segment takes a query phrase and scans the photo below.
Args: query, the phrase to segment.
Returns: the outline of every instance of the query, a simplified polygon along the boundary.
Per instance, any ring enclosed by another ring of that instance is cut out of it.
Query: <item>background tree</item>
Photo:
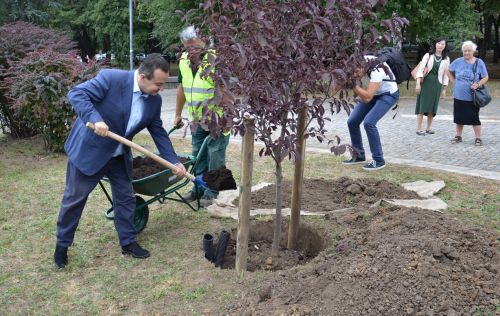
[[[17,21],[24,21],[33,23],[42,26],[50,26],[50,11],[59,9],[61,5],[60,1],[54,0],[2,0],[0,3],[0,25]]]
[[[127,60],[127,56],[129,49],[129,11],[128,2],[117,0],[98,0],[93,2],[93,4],[90,8],[89,17],[95,29],[95,34],[103,53],[109,52],[114,53],[119,60]]]
[[[352,0],[327,1],[313,0],[237,2],[226,0],[204,2],[206,13],[205,25],[215,40],[216,59],[212,61],[215,68],[216,94],[214,102],[225,108],[221,121],[213,111],[205,111],[203,121],[209,125],[213,131],[232,125],[234,133],[245,134],[244,115],[256,117],[255,128],[256,138],[265,144],[259,154],[271,157],[275,163],[276,189],[276,210],[273,246],[273,255],[277,255],[281,238],[282,178],[282,163],[285,158],[297,159],[299,155],[296,149],[297,139],[301,137],[315,137],[320,141],[324,140],[324,104],[328,99],[338,112],[341,108],[351,111],[344,92],[332,99],[335,86],[350,86],[354,69],[365,63],[363,56],[367,51],[373,51],[378,43],[379,35],[376,28],[363,22],[377,20],[372,8],[380,1]],[[297,130],[297,117],[302,108],[306,111],[308,119],[304,130]],[[405,23],[403,19],[384,21],[382,25],[394,32]],[[339,154],[346,151],[346,146],[334,146],[333,151]],[[229,103],[222,98],[222,88],[229,93]],[[383,39],[390,40],[390,34],[383,34]],[[207,68],[205,75],[211,74],[212,68]]]
[[[381,10],[382,17],[387,18],[394,12],[401,16],[409,17],[410,23],[404,30],[405,37],[419,45],[420,55],[429,49],[429,44],[436,38],[442,36],[446,37],[447,39],[461,41],[464,39],[470,39],[480,34],[478,29],[479,13],[474,10],[473,3],[469,0],[457,0],[453,2],[453,8],[450,8],[449,2],[439,1],[427,1],[424,3],[419,0],[389,0],[384,10]]]
[[[64,31],[71,35],[72,39],[76,41],[79,49],[80,49],[80,55],[85,62],[87,57],[93,58],[96,52],[98,46],[96,34],[96,29],[94,23],[91,21],[90,16],[91,11],[89,9],[94,1],[88,0],[73,1],[69,0],[63,0],[60,9],[51,11],[52,19],[51,25],[56,28]]]
[[[110,0],[112,1],[96,0],[59,0],[39,1],[31,0],[27,1],[5,0],[0,3],[0,18],[4,17],[2,22],[9,22],[21,20],[32,22],[37,25],[54,28],[68,33],[77,43],[81,51],[80,55],[84,58],[88,55],[91,59],[98,50],[107,53],[114,53],[118,60],[124,63],[128,62],[129,42],[129,10],[128,1]],[[134,1],[133,19],[134,23],[134,51],[139,52],[146,52],[159,51],[159,41],[152,34],[152,25],[149,21],[140,19],[136,9],[140,2]]]
[[[493,62],[496,63],[500,55],[499,29],[500,25],[500,2],[491,0],[476,0],[474,2],[476,11],[481,14],[478,25],[479,25],[479,30],[483,37],[477,40],[479,47],[479,56],[483,59],[485,59],[487,50],[494,49]]]
[[[139,13],[140,19],[146,21],[152,25],[152,30],[150,36],[157,40],[162,52],[168,51],[171,45],[180,43],[179,34],[183,26],[183,22],[179,14],[176,13],[177,10],[186,11],[192,9],[197,9],[202,1],[200,0],[187,0],[183,1],[169,0],[145,0],[138,3],[137,9]]]

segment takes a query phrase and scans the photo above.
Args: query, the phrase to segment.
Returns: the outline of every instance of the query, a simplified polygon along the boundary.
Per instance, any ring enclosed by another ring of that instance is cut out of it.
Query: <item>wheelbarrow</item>
[[[155,174],[139,179],[133,180],[132,183],[136,200],[136,207],[134,211],[134,227],[139,234],[146,226],[149,219],[149,209],[148,205],[157,201],[163,204],[167,200],[179,202],[185,204],[194,211],[198,211],[200,207],[199,195],[196,191],[196,208],[182,197],[178,190],[193,182],[187,178],[178,178],[170,169],[166,169]],[[206,148],[210,136],[207,136],[204,141],[196,157],[188,154],[178,154],[182,162],[185,167],[187,172],[194,175],[197,163]],[[99,184],[111,205],[111,207],[105,211],[105,217],[109,219],[114,219],[114,214],[112,200],[111,196],[106,189],[103,182],[109,182],[108,178],[104,177]],[[146,200],[139,195],[150,196],[151,198]],[[170,135],[177,127],[173,127],[168,133]],[[172,193],[176,196],[171,197]],[[197,186],[194,187],[198,190]]]

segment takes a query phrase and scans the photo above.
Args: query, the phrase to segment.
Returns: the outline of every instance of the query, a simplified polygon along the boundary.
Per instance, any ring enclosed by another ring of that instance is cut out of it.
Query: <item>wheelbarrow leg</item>
[[[114,219],[113,206],[113,204],[111,196],[110,196],[102,182],[103,181],[99,181],[99,184],[106,196],[111,205],[111,208],[105,211],[105,214],[104,214],[107,219],[112,220]]]
[[[112,200],[110,196],[104,186],[100,180],[99,183],[99,184],[106,196],[108,200],[111,204],[112,206]]]
[[[197,204],[197,208],[195,208],[180,194],[176,191],[173,192],[181,199],[176,201],[181,201],[189,207],[194,211],[199,211],[200,207],[200,198],[198,197],[196,198]]]
[[[136,207],[134,210],[134,226],[137,232],[138,233],[142,232],[146,226],[148,222],[149,218],[149,212],[148,203],[140,196],[136,195]],[[105,216],[107,219],[114,220],[113,203],[111,197],[104,186],[100,180],[99,184],[106,196],[108,200],[111,204],[111,208],[105,211]]]

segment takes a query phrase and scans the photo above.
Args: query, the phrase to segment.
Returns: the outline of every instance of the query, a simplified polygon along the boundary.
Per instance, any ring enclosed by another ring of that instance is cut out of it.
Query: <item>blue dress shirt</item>
[[[133,128],[137,126],[141,119],[144,111],[144,101],[149,95],[144,93],[139,89],[137,78],[138,72],[137,69],[134,73],[134,77],[133,96],[132,100],[131,111],[126,130],[125,137]],[[123,144],[119,144],[113,156],[115,157],[120,155],[124,153]]]

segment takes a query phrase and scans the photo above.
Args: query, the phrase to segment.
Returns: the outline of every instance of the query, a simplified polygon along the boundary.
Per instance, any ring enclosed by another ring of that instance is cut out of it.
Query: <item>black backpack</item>
[[[383,63],[386,62],[390,68],[395,78],[393,78],[392,74],[388,74],[391,80],[384,80],[387,81],[394,81],[399,84],[407,80],[407,88],[408,88],[410,77],[411,79],[411,69],[405,59],[403,55],[398,49],[390,47],[386,47],[381,49],[376,53],[374,54],[376,58],[371,60],[368,72],[369,73],[377,68],[383,68]]]

